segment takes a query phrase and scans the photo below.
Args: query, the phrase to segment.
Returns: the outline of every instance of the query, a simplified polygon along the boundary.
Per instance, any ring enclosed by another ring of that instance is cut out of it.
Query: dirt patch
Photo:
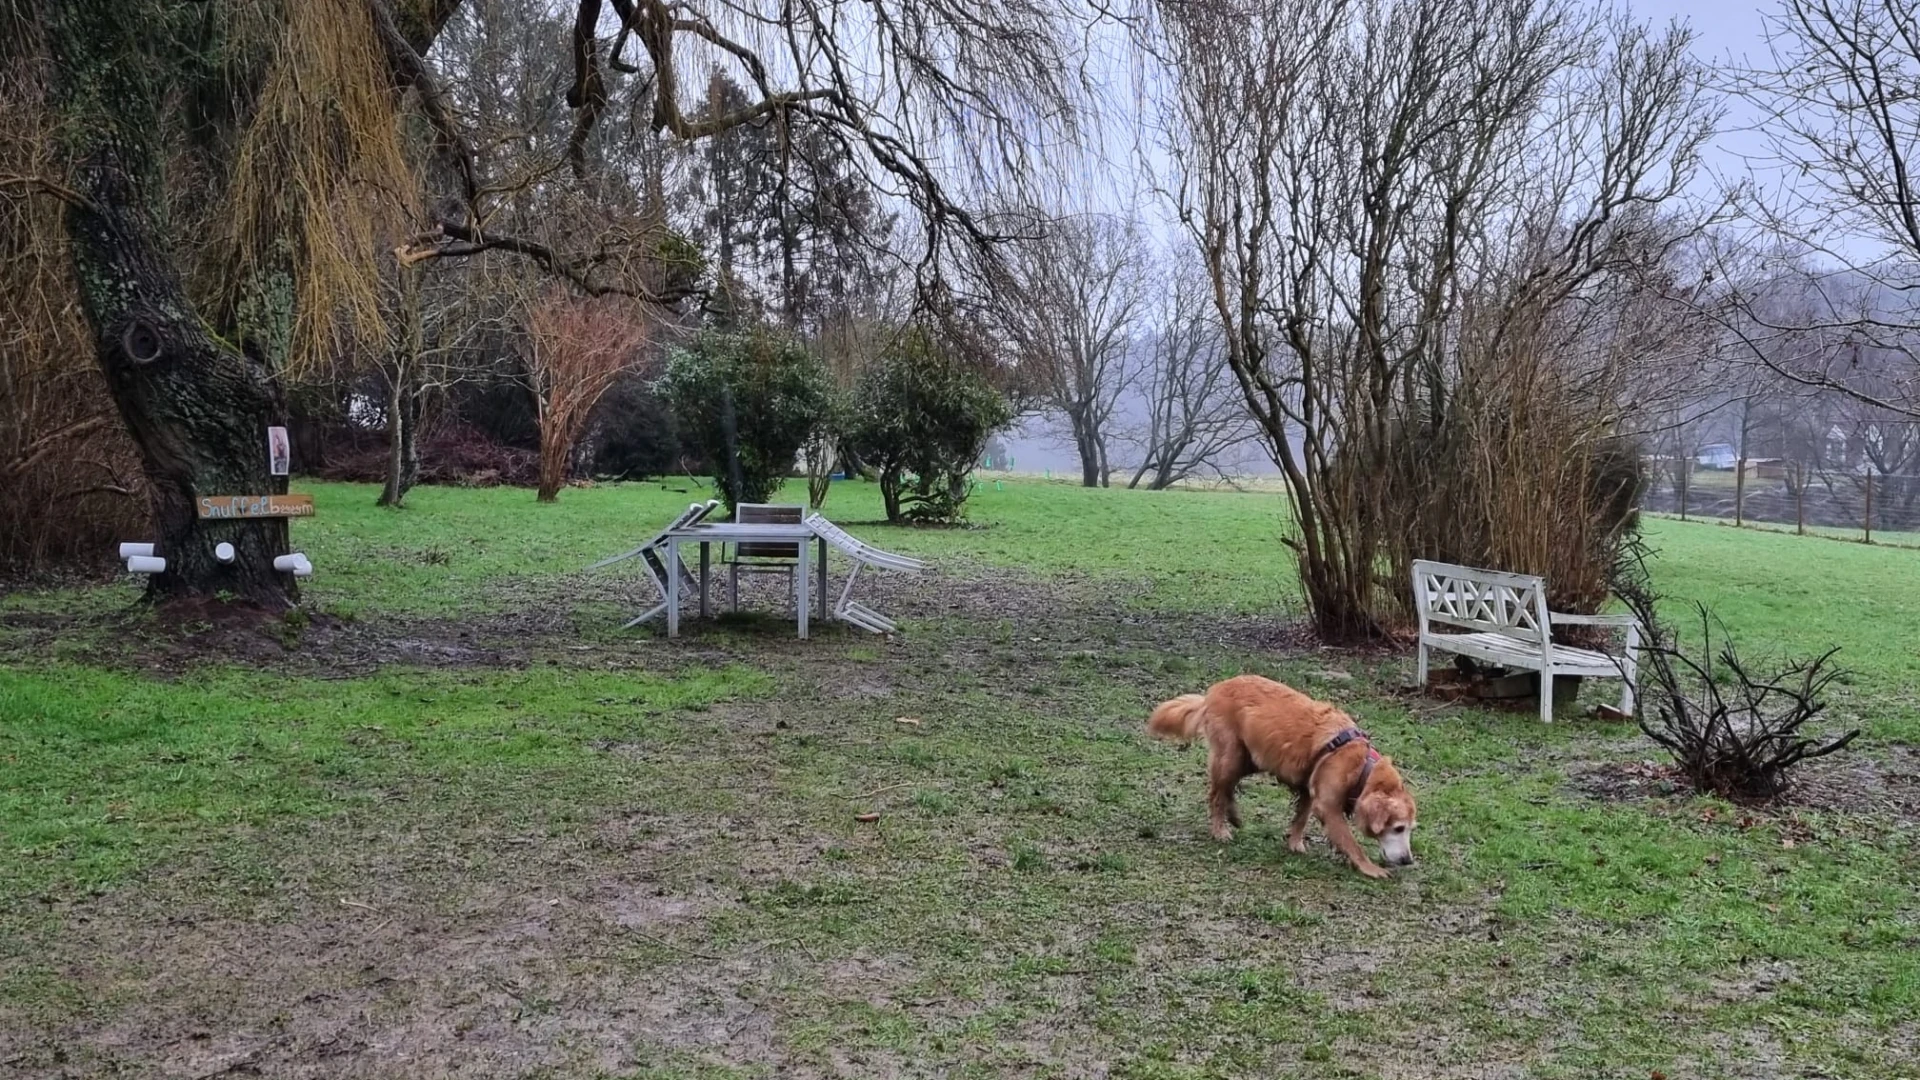
[[[863,601],[904,622],[922,624],[892,637],[872,636],[834,621],[814,621],[814,641],[796,639],[785,582],[757,578],[742,581],[742,615],[724,614],[726,589],[714,590],[711,618],[683,620],[681,641],[666,643],[657,624],[620,632],[603,584],[572,578],[509,578],[493,584],[483,610],[458,618],[382,614],[348,618],[299,610],[282,616],[212,601],[186,608],[171,606],[163,618],[143,603],[112,611],[0,613],[9,655],[25,660],[61,658],[169,679],[201,666],[237,663],[281,674],[327,678],[353,678],[393,665],[441,668],[518,668],[536,664],[607,669],[673,670],[689,664],[820,665],[839,652],[823,643],[836,637],[896,656],[941,656],[956,668],[974,666],[989,652],[1025,667],[1075,657],[1109,663],[1116,648],[1186,656],[1202,641],[1210,650],[1291,651],[1312,637],[1288,618],[1139,612],[1125,606],[1142,583],[1074,574],[1041,580],[1005,571],[950,566],[919,576],[877,575],[861,579]],[[875,666],[855,664],[816,676],[834,696],[887,697],[895,690]],[[927,623],[960,623],[962,632],[924,631]],[[623,609],[651,599],[623,594]],[[978,631],[1004,631],[996,643]]]
[[[1888,745],[1871,756],[1856,751],[1805,762],[1795,771],[1789,788],[1767,804],[1745,808],[1759,814],[1804,809],[1888,817],[1907,822],[1920,822],[1920,754],[1905,746]],[[1671,763],[1644,760],[1595,763],[1568,771],[1570,787],[1589,798],[1615,802],[1688,797],[1693,793],[1683,772]]]
[[[777,1023],[783,986],[854,981],[870,989],[900,982],[892,962],[857,956],[823,962],[781,942],[710,952],[708,920],[739,905],[722,886],[687,873],[678,845],[528,844],[482,873],[468,869],[459,853],[479,850],[489,839],[440,824],[408,833],[317,835],[304,849],[308,886],[280,910],[251,910],[231,897],[184,909],[177,900],[201,887],[190,880],[113,894],[65,909],[58,974],[94,1005],[55,1023],[11,1022],[0,1036],[0,1076],[315,1077],[403,1076],[494,1077],[552,1071],[568,1074],[624,1073],[678,1054],[724,1066],[783,1061]],[[686,821],[662,822],[661,835],[698,834]]]

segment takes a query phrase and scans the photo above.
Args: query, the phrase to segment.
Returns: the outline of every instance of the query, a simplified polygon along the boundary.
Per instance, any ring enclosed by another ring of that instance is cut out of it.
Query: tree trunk
[[[418,427],[423,411],[423,397],[420,389],[410,377],[403,376],[391,386],[388,407],[388,438],[389,450],[388,477],[376,505],[397,508],[402,506],[405,495],[417,481],[419,462],[417,442]]]
[[[879,471],[879,482],[887,520],[891,523],[899,523],[902,519],[900,503],[901,471],[898,467],[890,467]]]
[[[1082,486],[1089,488],[1101,487],[1101,454],[1099,444],[1090,420],[1080,413],[1070,413],[1069,418],[1082,471]]]
[[[836,447],[840,460],[841,470],[849,477],[857,475],[868,482],[876,482],[880,477],[877,469],[863,460],[856,450],[846,444]]]
[[[540,436],[537,501],[544,503],[556,502],[558,492],[565,483],[570,452],[570,440],[566,439],[557,420],[549,413],[543,413]]]
[[[1155,464],[1155,459],[1149,456],[1144,458],[1127,484],[1129,490],[1137,489],[1147,473]]]
[[[96,339],[95,352],[119,412],[141,454],[153,508],[155,553],[168,561],[165,572],[148,576],[147,596],[157,600],[231,595],[272,611],[288,608],[299,598],[294,578],[273,568],[272,559],[289,551],[286,519],[200,519],[197,500],[206,496],[283,494],[287,480],[269,473],[266,428],[287,423],[281,387],[265,366],[213,335],[187,300],[178,275],[165,259],[139,181],[129,170],[123,148],[109,135],[79,166],[76,186],[90,204],[70,210],[67,224],[83,310]],[[220,563],[213,550],[221,541],[234,545],[234,562]]]
[[[809,486],[809,505],[812,510],[820,510],[830,492],[831,476],[835,469],[836,452],[833,440],[823,436],[818,438],[809,456],[808,482]]]
[[[271,561],[289,550],[286,519],[202,520],[197,501],[204,496],[281,494],[287,490],[285,478],[270,476],[266,428],[285,423],[286,409],[279,384],[264,366],[212,335],[187,300],[177,275],[162,255],[144,199],[115,139],[103,139],[77,170],[77,188],[89,202],[67,215],[74,268],[84,311],[96,339],[96,355],[126,427],[141,452],[153,506],[156,554],[168,560],[165,572],[149,576],[148,596],[155,599],[232,595],[275,611],[291,606],[299,595],[292,576],[275,570]],[[222,541],[234,544],[236,559],[227,565],[216,560],[213,547]]]
[[[53,57],[54,97],[74,163],[70,186],[78,195],[65,220],[78,295],[111,396],[141,456],[152,503],[155,535],[125,539],[153,542],[167,569],[148,578],[147,596],[156,600],[228,595],[275,611],[298,600],[295,579],[274,569],[271,560],[289,550],[286,519],[200,519],[197,501],[204,496],[284,494],[286,480],[270,475],[266,428],[286,424],[286,404],[274,373],[256,352],[245,354],[214,334],[190,302],[168,253],[185,248],[163,234],[162,150],[154,144],[168,83],[151,72],[143,50],[163,19],[152,4],[72,0],[42,7]],[[233,563],[218,562],[213,548],[224,541],[236,548]]]

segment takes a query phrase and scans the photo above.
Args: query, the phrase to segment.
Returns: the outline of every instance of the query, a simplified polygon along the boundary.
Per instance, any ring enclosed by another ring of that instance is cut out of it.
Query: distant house
[[[1785,480],[1788,474],[1788,463],[1782,458],[1763,458],[1761,459],[1749,459],[1746,464],[1746,476],[1750,478],[1769,480]]]
[[[1706,468],[1730,470],[1734,468],[1738,458],[1737,450],[1731,444],[1718,443],[1707,445],[1701,448],[1696,457],[1696,464]]]

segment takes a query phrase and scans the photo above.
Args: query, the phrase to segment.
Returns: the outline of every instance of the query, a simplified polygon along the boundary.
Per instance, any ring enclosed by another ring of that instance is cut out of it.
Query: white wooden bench
[[[1633,615],[1570,615],[1548,611],[1543,578],[1422,560],[1413,563],[1413,585],[1419,624],[1418,686],[1425,688],[1428,676],[1428,651],[1434,649],[1540,674],[1540,716],[1545,723],[1552,721],[1553,681],[1556,676],[1624,679],[1620,710],[1630,716],[1634,712],[1641,631]],[[1623,656],[1552,642],[1552,627],[1576,625],[1624,628],[1627,636]],[[1459,633],[1434,630],[1435,623],[1460,628]]]

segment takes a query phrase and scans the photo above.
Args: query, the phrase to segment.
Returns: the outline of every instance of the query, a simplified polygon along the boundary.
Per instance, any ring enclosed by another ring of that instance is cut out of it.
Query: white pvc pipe
[[[155,544],[150,543],[120,543],[118,550],[120,558],[127,559],[137,556],[153,556]]]
[[[303,557],[300,562],[296,565],[292,572],[297,577],[306,577],[311,576],[313,572],[313,565]]]
[[[126,565],[129,572],[142,574],[164,572],[167,564],[164,558],[136,555],[128,558]]]
[[[221,542],[215,546],[214,552],[217,560],[222,563],[232,563],[235,558],[235,550],[232,544],[228,542]]]
[[[274,568],[282,572],[292,572],[296,570],[299,564],[307,560],[303,553],[296,552],[276,557],[273,562]]]

